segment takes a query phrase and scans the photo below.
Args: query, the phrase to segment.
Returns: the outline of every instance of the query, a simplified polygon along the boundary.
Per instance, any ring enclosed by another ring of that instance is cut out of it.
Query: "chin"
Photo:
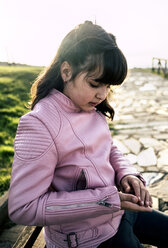
[[[92,106],[85,108],[83,108],[83,111],[88,112],[95,110],[97,109],[94,107],[90,107]]]

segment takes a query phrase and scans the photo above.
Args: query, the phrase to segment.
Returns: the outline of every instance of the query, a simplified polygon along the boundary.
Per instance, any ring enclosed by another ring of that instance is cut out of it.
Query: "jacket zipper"
[[[64,205],[60,206],[62,205],[50,206],[46,207],[47,210],[51,210],[64,209],[69,209],[81,207],[86,207],[99,205],[107,207],[111,207],[112,206],[109,202],[108,204],[105,200],[101,200],[96,202],[80,203],[76,204]]]
[[[100,201],[99,200],[98,205],[100,205],[107,207],[111,207],[113,206],[109,203],[104,201]]]

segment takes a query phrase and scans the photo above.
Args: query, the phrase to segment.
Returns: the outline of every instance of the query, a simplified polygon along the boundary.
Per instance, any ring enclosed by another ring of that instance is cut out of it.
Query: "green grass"
[[[162,77],[168,79],[168,71],[166,75],[166,77],[164,74],[162,70],[161,70],[159,75],[156,68],[153,72],[152,68],[134,68],[130,70],[133,70],[131,71],[144,72],[151,73]]]
[[[0,66],[0,195],[9,188],[11,168],[13,158],[14,150],[14,140],[19,119],[24,114],[30,110],[27,107],[30,96],[29,92],[30,92],[31,85],[39,73],[43,69],[42,67],[24,66]]]
[[[168,79],[168,71],[165,76],[162,70],[161,69],[160,74],[158,74],[157,69],[155,71],[151,71],[151,72],[164,78]]]

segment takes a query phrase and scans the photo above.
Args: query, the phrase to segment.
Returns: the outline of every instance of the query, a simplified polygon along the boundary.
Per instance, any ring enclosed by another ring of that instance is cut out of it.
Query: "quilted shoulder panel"
[[[18,156],[23,159],[27,160],[28,159],[33,159],[38,157],[42,155],[47,149],[53,141],[49,132],[46,126],[37,118],[33,116],[29,113],[29,114],[22,116],[19,122],[19,123],[15,139],[15,151],[17,155]]]

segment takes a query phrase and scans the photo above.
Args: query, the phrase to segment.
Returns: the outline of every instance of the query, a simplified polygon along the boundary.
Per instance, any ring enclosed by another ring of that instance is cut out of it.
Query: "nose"
[[[108,90],[106,87],[102,87],[99,89],[98,90],[96,94],[96,98],[103,101],[103,99],[104,101],[107,96]]]

